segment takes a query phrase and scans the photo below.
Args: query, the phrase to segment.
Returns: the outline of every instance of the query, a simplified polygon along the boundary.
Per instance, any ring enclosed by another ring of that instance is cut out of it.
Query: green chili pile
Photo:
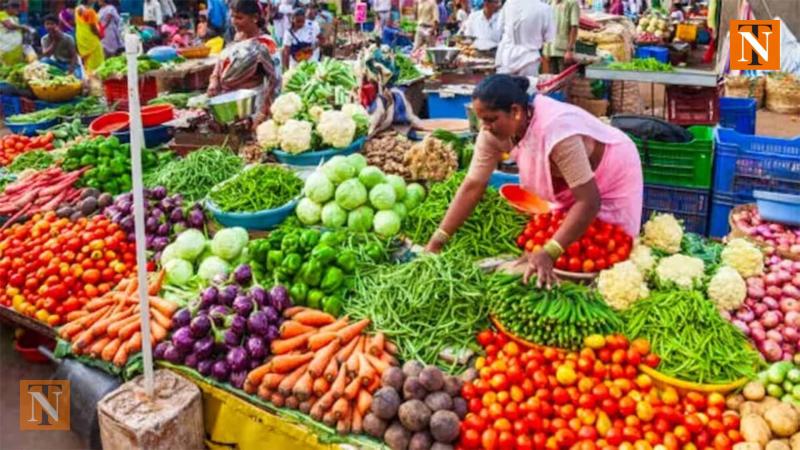
[[[397,344],[402,360],[420,360],[430,364],[440,364],[439,355],[443,349],[448,348],[457,350],[466,348],[472,343],[476,332],[487,326],[488,307],[482,287],[483,280],[481,271],[471,262],[448,251],[440,255],[422,255],[405,264],[379,266],[374,270],[356,273],[355,292],[345,304],[345,311],[351,318],[371,318],[375,330],[381,330]]]
[[[496,189],[488,187],[483,197],[467,221],[463,224],[446,245],[447,250],[469,258],[478,258],[494,256],[502,254],[519,254],[515,241],[518,233],[526,225],[526,217],[515,210],[501,197]],[[408,236],[413,242],[424,245],[437,229],[465,176],[465,172],[458,172],[446,180],[432,186],[425,199],[419,206],[410,212],[404,221],[404,227],[407,231]]]
[[[147,187],[164,186],[168,192],[179,192],[183,194],[185,199],[189,201],[196,201],[206,196],[212,187],[237,174],[243,167],[244,161],[225,147],[214,147],[208,146],[191,153],[184,158],[177,159],[165,165],[158,170],[146,175],[143,182]]]
[[[53,157],[49,152],[41,150],[37,150],[24,153],[16,157],[8,167],[9,172],[17,173],[28,169],[39,170],[45,169],[52,165],[54,161]]]
[[[562,283],[549,290],[533,288],[534,284],[522,285],[520,275],[494,274],[489,281],[487,291],[490,299],[492,315],[507,329],[515,335],[538,344],[570,349],[579,349],[582,345],[585,337],[594,334],[605,335],[620,331],[622,327],[622,321],[606,304],[596,291],[584,286],[568,282]]]
[[[752,349],[743,333],[720,315],[713,303],[708,301],[700,291],[665,291],[652,293],[647,299],[640,300],[622,314],[625,324],[624,333],[631,339],[643,337],[651,342],[653,352],[662,358],[658,370],[668,375],[699,383],[730,383],[742,377],[752,378],[762,363],[758,352]]]
[[[258,165],[249,168],[212,189],[209,196],[216,206],[226,212],[256,212],[276,208],[284,205],[300,195],[304,184],[293,171],[278,165]]]

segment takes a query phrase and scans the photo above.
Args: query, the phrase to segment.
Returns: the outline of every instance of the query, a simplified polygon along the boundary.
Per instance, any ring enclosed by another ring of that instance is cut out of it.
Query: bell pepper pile
[[[71,221],[67,218],[58,218],[53,211],[42,215],[37,214],[23,224],[16,224],[0,232],[0,291],[0,305],[13,307],[16,311],[52,325],[62,324],[67,313],[78,309],[87,302],[108,292],[133,270],[136,262],[134,244],[126,239],[126,233],[103,215]]]
[[[31,138],[27,136],[12,134],[5,136],[0,141],[0,166],[6,166],[12,163],[15,157],[27,152],[35,150],[52,150],[54,147],[54,137],[53,133],[49,132],[39,136]]]
[[[632,239],[620,226],[609,224],[595,218],[582,237],[567,247],[564,252],[555,262],[555,268],[565,271],[589,273],[598,272],[612,266],[618,262],[627,260],[630,254],[632,246]],[[552,238],[555,233],[560,227],[566,216],[563,211],[555,211],[533,216],[517,239],[517,246],[525,251],[532,252],[540,250],[545,243]]]
[[[531,449],[535,448],[593,450],[609,448],[647,450],[655,448],[676,449],[730,449],[741,440],[738,415],[725,414],[725,397],[718,393],[702,394],[695,392],[680,393],[671,387],[658,388],[651,377],[641,371],[639,364],[656,367],[660,359],[650,352],[649,342],[640,339],[630,342],[621,335],[593,335],[587,337],[580,352],[568,352],[550,347],[524,348],[501,333],[485,331],[478,335],[478,341],[486,349],[486,356],[476,359],[477,378],[463,386],[462,393],[468,404],[468,412],[461,424],[459,447],[467,449]]]

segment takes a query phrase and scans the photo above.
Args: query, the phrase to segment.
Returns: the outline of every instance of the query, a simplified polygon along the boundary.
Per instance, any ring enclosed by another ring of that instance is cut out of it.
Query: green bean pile
[[[355,319],[370,318],[376,330],[381,330],[397,344],[402,360],[420,360],[430,364],[442,364],[437,357],[444,348],[463,349],[473,342],[476,332],[487,326],[488,307],[482,287],[482,274],[471,262],[449,252],[439,255],[422,255],[406,264],[383,266],[367,272],[357,272],[354,295],[346,302],[345,312]]]
[[[470,258],[479,258],[495,256],[503,254],[518,254],[519,250],[515,244],[516,237],[526,223],[526,217],[515,210],[502,198],[494,188],[489,187],[469,218],[459,229],[448,243],[446,249]],[[418,207],[410,211],[404,222],[404,228],[413,242],[424,245],[437,229],[465,176],[465,172],[458,172],[446,180],[432,186],[425,200]]]
[[[615,312],[609,308],[597,292],[585,286],[566,282],[547,290],[534,288],[530,285],[526,286],[521,283],[519,275],[510,275],[496,274],[490,278],[488,292],[492,313],[505,329],[517,336],[538,344],[575,350],[581,347],[585,337],[594,334],[606,335],[622,330],[622,322]]]
[[[215,205],[225,212],[258,212],[283,206],[302,193],[303,183],[292,170],[276,165],[256,165],[245,170],[212,189],[209,196]]]
[[[16,157],[8,167],[9,172],[17,173],[28,169],[39,170],[47,168],[53,164],[54,160],[53,156],[48,151],[37,150],[24,153]]]
[[[652,293],[649,298],[640,300],[622,314],[625,324],[624,333],[631,339],[643,337],[651,342],[653,352],[662,358],[658,369],[665,374],[700,383],[728,383],[743,377],[753,378],[762,363],[758,352],[751,347],[743,333],[720,315],[713,303],[707,300],[701,292],[676,290]]]
[[[168,192],[179,192],[183,194],[185,199],[189,201],[196,201],[206,196],[211,188],[238,173],[244,165],[243,160],[225,147],[204,147],[180,159],[174,160],[144,177],[144,183],[147,187],[164,186]]]

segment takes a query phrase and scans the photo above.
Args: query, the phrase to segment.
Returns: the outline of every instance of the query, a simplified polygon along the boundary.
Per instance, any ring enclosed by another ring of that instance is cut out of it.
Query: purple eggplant
[[[212,336],[206,336],[194,342],[192,353],[193,352],[200,359],[205,359],[211,356],[213,352],[214,348],[214,341]]]
[[[145,223],[146,232],[149,233],[155,233],[159,225],[159,221],[153,217],[148,217]]]
[[[193,349],[194,341],[190,327],[186,326],[180,328],[173,333],[172,338],[172,343],[180,352],[184,353],[188,353]]]
[[[158,207],[165,212],[165,213],[168,218],[171,214],[171,211],[176,207],[174,200],[170,197],[166,197],[158,202]]]
[[[135,243],[136,239],[135,234],[133,231],[131,231],[127,233],[126,237],[127,241],[131,243]]]
[[[153,357],[156,359],[162,359],[164,358],[164,354],[166,349],[169,344],[163,341],[158,343],[155,347],[153,351]]]
[[[249,317],[247,325],[248,330],[251,334],[263,337],[267,335],[269,327],[269,321],[266,314],[262,311],[257,311],[252,313]]]
[[[263,339],[257,336],[250,336],[245,343],[245,347],[248,353],[252,359],[257,360],[261,360],[266,357],[268,353],[268,349],[263,340]]]
[[[217,301],[221,304],[230,306],[232,305],[236,297],[240,294],[240,290],[238,286],[234,285],[229,285],[224,288],[220,293]]]
[[[236,313],[242,316],[247,316],[251,313],[254,308],[253,301],[248,295],[238,295],[235,299],[233,303],[233,308]]]
[[[187,366],[192,368],[196,368],[199,361],[198,356],[193,353],[189,353],[185,358],[183,364]]]
[[[277,324],[279,321],[279,314],[276,309],[271,306],[269,306],[263,309],[266,315],[267,319],[270,324]]]
[[[257,368],[262,365],[262,361],[253,359],[251,359],[250,364],[250,370],[253,370]]]
[[[240,315],[235,315],[232,319],[230,325],[229,324],[230,329],[240,336],[244,334],[247,328],[247,317]]]
[[[228,277],[223,273],[218,273],[212,277],[211,283],[217,286],[221,286],[227,283]]]
[[[255,286],[248,291],[250,295],[259,307],[263,307],[268,306],[269,300],[268,292],[259,286]]]
[[[176,207],[171,212],[169,218],[170,221],[174,223],[180,222],[184,220],[184,216],[183,212],[180,208]]]
[[[168,223],[161,223],[163,224],[159,225],[156,231],[156,234],[161,237],[165,237],[169,236],[170,230],[170,224]]]
[[[206,315],[199,315],[190,322],[189,327],[191,331],[194,338],[201,338],[207,336],[211,328],[211,322],[210,318]]]
[[[166,349],[165,347],[163,358],[167,361],[171,363],[178,364],[182,362],[183,358],[183,354],[174,346],[168,343]]]
[[[220,325],[224,323],[226,316],[230,315],[230,310],[227,306],[221,305],[215,305],[210,308],[209,313],[209,317],[213,320],[215,324]]]
[[[249,357],[246,350],[243,348],[238,346],[230,349],[227,354],[225,360],[232,371],[238,371],[245,370],[249,365]]]
[[[187,226],[194,228],[202,228],[205,223],[205,217],[203,212],[199,209],[192,209],[189,214],[187,220]]]
[[[190,324],[192,318],[191,313],[188,309],[184,308],[179,310],[173,315],[172,320],[172,327],[182,327],[186,326]]]
[[[214,362],[213,360],[205,359],[204,359],[197,364],[197,369],[200,374],[204,376],[208,376],[211,373]]]
[[[148,212],[149,217],[154,219],[160,224],[166,221],[166,217],[164,212],[163,212],[160,208],[156,207],[152,209]]]
[[[202,291],[200,298],[200,308],[208,309],[217,303],[218,297],[218,289],[214,286],[210,286]]]
[[[252,271],[249,265],[245,264],[240,265],[234,270],[233,275],[235,282],[244,287],[245,286],[249,285],[252,279]]]
[[[278,311],[281,312],[286,309],[292,306],[292,304],[287,290],[284,286],[278,285],[273,287],[270,291],[270,298],[272,306]]]
[[[165,236],[157,236],[153,238],[151,243],[150,248],[154,250],[159,251],[163,250],[169,243],[169,239]]]
[[[223,360],[217,360],[213,365],[211,371],[211,375],[215,378],[220,381],[226,381],[228,377],[229,372],[229,368],[227,363]]]
[[[279,328],[277,324],[271,324],[268,328],[266,336],[267,339],[271,342],[278,339],[280,337],[280,333]]]
[[[151,198],[158,199],[158,200],[162,199],[167,196],[167,191],[165,187],[163,186],[158,186],[154,188],[150,191]]]
[[[223,343],[229,347],[233,347],[237,346],[241,344],[241,336],[230,329],[228,329],[223,332]]]
[[[133,201],[132,197],[124,197],[124,193],[123,196],[117,201],[116,205],[119,210],[124,213],[132,213]]]
[[[119,222],[120,226],[120,228],[126,232],[130,232],[134,231],[135,227],[135,223],[132,215],[130,216],[126,216],[122,218]]]
[[[249,366],[242,370],[234,372],[230,375],[230,382],[235,388],[240,389],[242,388],[244,384],[247,377],[247,369],[249,369]]]

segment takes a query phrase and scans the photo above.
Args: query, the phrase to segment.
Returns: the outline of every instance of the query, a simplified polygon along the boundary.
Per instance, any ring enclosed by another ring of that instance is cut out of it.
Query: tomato
[[[660,358],[656,355],[651,353],[644,357],[643,362],[646,365],[652,368],[656,368],[659,364],[660,362]]]
[[[695,392],[691,391],[686,394],[685,399],[688,403],[694,406],[699,409],[704,409],[706,405],[706,397],[702,394]]]
[[[560,270],[567,270],[569,267],[567,258],[565,255],[561,255],[556,259],[555,263],[555,267]]]
[[[516,450],[533,450],[534,446],[531,438],[524,434],[517,434],[516,443]]]
[[[474,429],[466,429],[461,435],[460,444],[464,446],[469,449],[477,449],[481,444],[481,437],[480,432]]]
[[[561,387],[556,387],[552,392],[552,397],[555,404],[560,405],[565,404],[570,401],[569,395],[565,389]]]
[[[636,409],[636,401],[630,397],[626,396],[619,400],[619,410],[620,414],[626,416],[634,414]]]
[[[576,257],[571,257],[568,261],[568,270],[572,272],[580,272],[582,268],[582,263],[580,259]]]
[[[738,430],[740,425],[740,419],[738,415],[732,414],[724,414],[722,417],[722,422],[725,429],[731,430],[736,429]]]
[[[489,429],[484,430],[481,436],[481,444],[485,450],[492,450],[498,448],[498,435],[496,431],[491,428],[487,428]]]
[[[594,261],[590,259],[587,259],[583,261],[582,267],[582,271],[586,273],[590,273],[595,271],[596,269],[596,265]]]
[[[501,431],[498,438],[497,443],[500,449],[509,449],[513,448],[515,440],[513,434],[509,431]]]
[[[491,330],[484,330],[477,335],[477,340],[479,344],[483,347],[485,347],[492,343],[494,339],[494,335]]]

